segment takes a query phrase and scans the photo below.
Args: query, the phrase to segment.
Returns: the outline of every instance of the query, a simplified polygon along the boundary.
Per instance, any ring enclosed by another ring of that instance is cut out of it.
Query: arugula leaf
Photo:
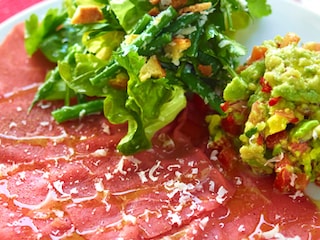
[[[239,29],[247,27],[250,23],[250,17],[257,18],[261,18],[267,16],[271,14],[271,6],[267,2],[267,0],[248,0],[244,1],[232,0],[220,0],[220,10],[222,14],[223,18],[224,26],[224,30],[227,32],[233,32]]]
[[[215,25],[209,24],[206,29],[206,41],[211,39],[215,41],[215,46],[217,47],[212,48],[208,48],[204,49],[205,53],[218,59],[229,73],[230,75],[234,77],[237,75],[234,70],[238,64],[238,57],[246,55],[246,48],[242,45],[234,40],[223,34],[217,29]]]

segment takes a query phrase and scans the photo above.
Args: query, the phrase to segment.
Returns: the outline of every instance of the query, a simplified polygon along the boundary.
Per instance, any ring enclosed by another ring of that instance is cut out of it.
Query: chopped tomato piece
[[[266,137],[266,147],[270,149],[272,149],[279,143],[283,140],[287,138],[287,133],[284,129],[284,131],[278,132],[274,134],[270,135]]]
[[[264,58],[265,56],[265,54],[268,48],[264,46],[254,46],[252,51],[251,54],[250,59],[249,57],[248,64],[249,64],[253,62]]]
[[[258,145],[262,145],[264,143],[264,139],[262,135],[260,133],[257,139],[257,143]]]
[[[237,158],[237,153],[233,147],[229,147],[231,148],[223,148],[220,152],[218,156],[219,162],[228,169],[230,169],[232,165],[235,161]]]
[[[288,156],[285,154],[281,161],[280,161],[275,164],[275,168],[276,176],[274,182],[274,186],[279,190],[284,193],[294,193],[298,190],[304,190],[308,182],[307,176],[305,174],[301,173],[295,173],[294,171],[294,167]]]
[[[221,120],[223,130],[228,133],[236,136],[237,135],[241,134],[242,127],[240,125],[236,124],[234,117],[232,115],[228,115],[227,117],[222,119],[222,122]]]
[[[295,153],[301,154],[309,150],[310,148],[307,142],[294,142],[290,144],[289,147],[290,150]]]
[[[285,118],[287,118],[290,123],[297,123],[299,120],[295,115],[293,111],[293,110],[288,111],[283,109],[281,110],[277,110],[276,109],[275,114],[277,114]]]
[[[282,42],[281,42],[279,47],[282,48],[287,46],[293,43],[298,43],[300,41],[300,37],[297,34],[293,33],[287,33],[282,40]]]

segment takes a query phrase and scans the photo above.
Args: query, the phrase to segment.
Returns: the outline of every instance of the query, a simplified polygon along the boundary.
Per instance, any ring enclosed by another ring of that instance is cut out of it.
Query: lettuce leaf
[[[93,96],[100,97],[106,95],[106,89],[100,86],[93,86],[88,79],[95,75],[96,69],[101,67],[107,64],[102,60],[98,59],[98,58],[91,54],[75,53],[73,58],[68,61],[62,61],[58,63],[59,72],[62,78],[69,87],[74,91],[78,93],[87,95],[88,96]]]
[[[159,130],[175,119],[178,114],[186,107],[186,102],[185,91],[182,87],[170,85],[166,78],[154,79],[149,79],[142,82],[139,78],[139,73],[141,68],[145,62],[145,57],[139,56],[137,52],[131,51],[124,55],[119,53],[115,58],[128,73],[129,77],[128,85],[126,91],[116,90],[110,90],[105,100],[104,107],[104,112],[107,119],[114,124],[128,123],[128,131],[126,136],[119,142],[118,147],[119,151],[126,155],[135,153],[135,152],[150,148],[153,135]]]
[[[271,7],[267,2],[266,0],[247,0],[247,5],[250,13],[253,17],[260,18],[270,15],[272,11]]]
[[[148,0],[111,0],[109,1],[110,7],[115,14],[118,19],[120,24],[127,33],[131,31],[135,24],[141,19],[143,15],[149,11],[152,7],[152,6]]]

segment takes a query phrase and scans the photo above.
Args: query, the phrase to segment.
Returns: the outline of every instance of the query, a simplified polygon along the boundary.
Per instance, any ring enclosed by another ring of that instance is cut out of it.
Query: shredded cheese
[[[150,169],[149,174],[149,178],[154,182],[158,180],[158,176],[154,176],[156,175],[158,175],[161,173],[157,172],[157,171],[160,166],[161,162],[162,161],[157,161],[157,163]]]
[[[218,189],[216,200],[218,203],[222,204],[227,197],[226,195],[228,192],[223,186],[219,186],[221,187]]]

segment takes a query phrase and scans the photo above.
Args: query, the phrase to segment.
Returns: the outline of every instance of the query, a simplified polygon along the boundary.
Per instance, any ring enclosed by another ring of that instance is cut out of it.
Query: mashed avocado
[[[266,70],[264,76],[265,80],[272,86],[271,97],[281,97],[289,101],[297,103],[319,103],[320,95],[320,53],[299,47],[295,43],[282,48],[271,48],[266,52],[265,61]]]
[[[227,86],[224,91],[224,99],[230,106],[238,102],[245,102],[248,109],[248,113],[242,127],[242,132],[237,136],[240,141],[239,153],[242,161],[250,165],[254,172],[261,174],[268,174],[275,173],[282,184],[286,184],[289,186],[281,186],[282,190],[303,189],[307,181],[320,182],[320,57],[319,44],[312,43],[301,45],[300,39],[297,35],[290,33],[283,37],[278,36],[273,40],[266,41],[260,46],[254,50],[247,63],[242,67],[238,77],[234,78]],[[235,109],[230,107],[226,112],[227,117],[234,116]]]

